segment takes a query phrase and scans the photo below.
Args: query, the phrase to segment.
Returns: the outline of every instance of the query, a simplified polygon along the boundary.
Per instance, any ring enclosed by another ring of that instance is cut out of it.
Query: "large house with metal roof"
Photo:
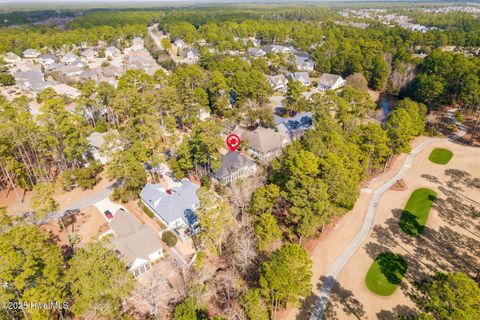
[[[183,241],[183,233],[191,234],[195,233],[199,230],[198,225],[198,220],[195,211],[199,206],[199,200],[196,191],[201,187],[187,179],[183,179],[180,184],[175,186],[170,189],[166,189],[162,184],[153,184],[147,183],[140,193],[140,198],[143,204],[147,206],[168,228],[176,232]]]

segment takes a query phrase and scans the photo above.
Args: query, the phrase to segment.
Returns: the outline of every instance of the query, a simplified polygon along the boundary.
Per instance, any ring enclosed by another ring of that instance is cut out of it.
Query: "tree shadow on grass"
[[[395,254],[391,252],[385,252],[378,255],[375,260],[380,267],[380,271],[391,284],[399,285],[402,281],[404,275],[408,267],[406,261],[399,255]]]
[[[418,223],[418,219],[415,215],[408,211],[404,210],[400,218],[399,223],[400,229],[407,234],[413,236],[418,236],[422,234],[424,230],[424,226],[423,226]]]

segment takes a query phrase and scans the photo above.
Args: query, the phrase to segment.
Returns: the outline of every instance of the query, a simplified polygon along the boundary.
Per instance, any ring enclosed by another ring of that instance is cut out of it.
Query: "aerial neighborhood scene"
[[[475,1],[278,1],[153,1],[142,3],[123,1],[0,1],[0,305],[0,319],[50,319],[303,320],[328,319],[435,320],[480,320],[480,4]]]

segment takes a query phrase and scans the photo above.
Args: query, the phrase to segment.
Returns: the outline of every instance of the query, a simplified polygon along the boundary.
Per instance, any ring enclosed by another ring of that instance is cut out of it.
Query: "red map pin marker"
[[[235,134],[230,134],[226,139],[226,143],[229,149],[233,152],[239,147],[240,143],[240,138]]]

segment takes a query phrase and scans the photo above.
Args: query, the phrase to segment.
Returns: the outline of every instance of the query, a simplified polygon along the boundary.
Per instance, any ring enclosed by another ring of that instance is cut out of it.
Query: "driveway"
[[[113,214],[111,215],[115,215],[118,210],[121,209],[128,212],[123,206],[114,202],[109,199],[109,197],[107,197],[102,200],[99,201],[92,205],[95,207],[99,210],[101,214],[105,219],[105,220],[109,221],[106,217],[104,213],[107,209],[108,210]]]

